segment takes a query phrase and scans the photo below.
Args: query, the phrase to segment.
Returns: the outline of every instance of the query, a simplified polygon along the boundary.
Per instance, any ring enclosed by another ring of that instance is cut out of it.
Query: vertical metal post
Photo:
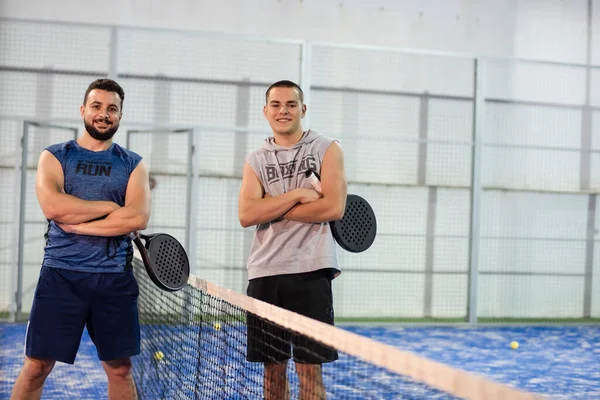
[[[580,163],[580,186],[581,190],[589,190],[590,186],[591,164],[592,136],[591,82],[592,42],[592,30],[593,0],[588,0],[587,9],[587,32],[585,88],[585,104],[582,111],[581,144]],[[590,318],[592,315],[594,255],[595,251],[595,238],[596,232],[595,219],[597,204],[597,194],[590,194],[588,202],[588,211],[587,218],[585,270],[584,283],[583,308],[583,318]]]
[[[428,202],[426,240],[425,275],[424,310],[424,316],[428,318],[433,316],[433,282],[434,274],[433,267],[434,263],[435,241],[435,229],[437,205],[437,186],[430,186],[428,192]]]
[[[587,5],[587,16],[586,55],[586,96],[585,103],[589,108],[591,101],[591,69],[593,50],[592,46],[593,46],[592,40],[593,30],[593,0],[588,0]]]
[[[186,204],[186,219],[187,223],[185,237],[185,242],[188,253],[192,255],[192,259],[190,267],[192,271],[196,271],[192,268],[195,266],[195,229],[196,225],[195,216],[195,211],[196,207],[193,206],[193,201],[194,169],[194,162],[195,147],[193,130],[191,129],[187,131],[188,137],[188,151],[187,158],[188,162],[187,179],[187,190],[186,195],[187,199]]]
[[[592,110],[590,106],[591,100],[591,72],[592,44],[591,40],[592,30],[592,0],[588,0],[587,15],[587,33],[585,79],[585,103],[582,109],[581,138],[580,167],[580,190],[589,190],[590,186],[591,164],[592,130]]]
[[[52,72],[53,68],[51,65],[44,68],[48,73],[37,74],[36,97],[34,114],[37,119],[46,121],[51,119],[53,115],[53,106],[54,102],[47,100],[53,98],[53,81],[55,76]],[[31,149],[31,154],[40,154],[45,145],[49,136],[50,138],[50,128],[45,126],[38,125],[34,136],[28,139],[29,145]]]
[[[581,120],[580,147],[581,145],[580,158],[580,190],[585,191],[590,189],[591,167],[592,128],[592,112],[590,107],[587,105],[582,108]]]
[[[171,87],[171,82],[165,79],[163,75],[158,74],[154,84],[154,96],[153,119],[157,127],[170,121]],[[160,173],[168,170],[169,161],[165,158],[164,154],[169,154],[169,151],[172,146],[169,140],[169,133],[174,132],[166,128],[152,131],[151,136],[152,143],[151,150],[149,157],[154,170]],[[185,133],[186,129],[179,132]]]
[[[117,80],[118,70],[118,26],[112,26],[111,30],[109,55],[108,76],[110,79]]]
[[[483,124],[485,99],[484,80],[484,64],[481,58],[474,59],[474,91],[473,114],[473,131],[472,154],[471,177],[471,190],[470,194],[471,202],[470,225],[469,254],[468,297],[467,314],[468,322],[473,325],[477,323],[478,303],[478,270],[480,235],[480,211],[481,189],[482,142],[483,134]]]
[[[251,93],[250,78],[245,78],[237,90],[236,113],[235,119],[237,127],[248,127],[250,124],[250,116]],[[235,143],[233,151],[233,168],[232,175],[238,177],[242,176],[247,152],[253,150],[248,148],[248,131],[235,131]],[[245,229],[240,243],[239,237],[234,235],[231,239],[231,248],[243,251],[242,259],[245,263],[242,267],[242,271],[239,277],[240,281],[232,282],[233,286],[239,284],[245,288],[248,280],[247,274],[246,263],[253,238],[253,230]],[[228,198],[233,199],[237,198],[238,194],[239,188],[233,188],[228,185]],[[229,213],[234,226],[238,224],[238,218],[237,213]],[[229,258],[227,263],[233,266],[234,258]],[[232,270],[232,277],[236,275],[236,271]],[[232,254],[228,252],[228,258]]]
[[[342,135],[341,139],[344,150],[345,166],[345,170],[348,181],[357,180],[357,171],[361,170],[357,167],[358,151],[358,134],[359,97],[358,93],[348,91],[342,93],[342,105],[344,112],[344,116],[341,129]]]
[[[424,316],[427,318],[432,316],[433,300],[433,271],[435,240],[435,225],[437,201],[437,187],[429,187],[428,194],[427,229],[426,233],[425,266],[424,297]],[[420,97],[419,112],[419,145],[417,172],[417,185],[426,186],[428,145],[427,141],[428,133],[429,101],[429,94],[426,90]]]
[[[188,130],[174,131],[188,134],[188,153],[187,158],[188,162],[187,177],[186,206],[186,219],[187,223],[185,227],[185,248],[188,255],[188,259],[190,266],[190,273],[196,274],[197,263],[196,244],[197,214],[197,202],[192,201],[197,198],[197,181],[195,178],[195,166],[197,165],[195,161],[197,156],[195,138],[195,132],[193,128]],[[196,317],[192,308],[185,306],[191,304],[191,294],[185,287],[182,294],[183,298],[181,314],[186,316],[188,321],[194,321]]]
[[[17,279],[15,297],[15,313],[14,320],[19,321],[22,308],[23,276],[24,260],[24,246],[25,242],[24,237],[25,226],[24,228],[26,203],[28,159],[28,147],[30,122],[26,121],[23,127],[23,135],[21,141],[21,155],[20,198],[18,232],[18,246],[17,269]]]
[[[14,221],[13,226],[13,232],[11,241],[10,280],[9,294],[10,298],[9,315],[9,320],[13,322],[17,322],[17,315],[16,315],[18,295],[17,293],[18,289],[18,270],[20,241],[19,240],[20,233],[19,222],[19,213],[13,213],[13,217]],[[16,195],[20,194],[21,186],[21,180],[22,150],[21,154],[15,158],[14,172],[15,170],[14,188],[13,192],[14,196],[14,204],[15,210],[22,208],[22,197]],[[22,137],[18,139],[17,149],[22,145]]]
[[[429,99],[429,94],[426,90],[420,97],[419,112],[419,144],[418,163],[417,170],[418,176],[417,180],[419,185],[426,185],[428,145],[427,141],[428,133]]]
[[[590,194],[588,201],[587,226],[586,235],[586,245],[585,268],[584,284],[583,303],[583,317],[588,319],[592,317],[593,283],[594,257],[594,243],[596,232],[595,219],[596,221],[597,194]]]
[[[304,42],[301,47],[300,70],[300,85],[302,88],[304,95],[304,104],[307,104],[310,109],[311,94],[312,95],[311,87],[312,83],[311,79],[312,61],[312,44],[309,42]],[[304,117],[303,126],[305,129],[310,127],[310,116],[311,114],[309,109]]]
[[[245,77],[237,87],[236,100],[236,108],[235,123],[236,127],[248,127],[250,124],[250,112],[249,108],[251,103],[251,93],[250,78]],[[246,154],[248,150],[248,131],[237,130],[234,132],[235,140],[233,151],[233,167],[232,176],[241,176],[244,167]]]

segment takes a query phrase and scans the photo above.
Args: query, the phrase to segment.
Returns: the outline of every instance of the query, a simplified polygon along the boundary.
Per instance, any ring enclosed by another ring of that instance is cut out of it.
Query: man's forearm
[[[137,230],[142,230],[146,228],[148,219],[148,215],[133,207],[123,207],[113,212],[104,219],[90,222],[81,223],[76,225],[72,225],[71,228],[74,233],[83,235],[102,236],[108,237],[124,235]]]
[[[289,192],[282,195],[273,197],[268,196],[260,199],[251,200],[246,203],[245,207],[240,210],[239,215],[242,226],[246,227],[270,222],[279,218],[287,212],[298,203],[299,200],[296,194],[292,192]]]
[[[328,222],[341,219],[343,216],[344,208],[344,204],[332,198],[321,198],[320,200],[305,204],[298,204],[291,209],[283,216],[285,219],[303,222],[316,223]]]
[[[115,203],[108,201],[89,201],[80,199],[74,196],[62,193],[57,193],[48,201],[51,206],[49,211],[45,213],[47,218],[63,224],[78,224],[109,215],[120,207]]]

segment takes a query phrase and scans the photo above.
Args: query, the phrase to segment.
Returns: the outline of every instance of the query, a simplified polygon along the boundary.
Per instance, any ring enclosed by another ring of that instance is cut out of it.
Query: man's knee
[[[322,369],[322,368],[321,364],[312,364],[300,363],[296,362],[295,365],[296,369],[299,370],[303,371],[310,374],[320,374]]]
[[[296,363],[296,370],[301,384],[306,382],[313,383],[319,383],[322,379],[322,369],[320,364],[308,364]]]
[[[109,379],[113,378],[118,379],[126,379],[131,377],[132,371],[132,364],[130,358],[125,358],[123,359],[103,362],[105,370]]]
[[[273,374],[278,374],[285,373],[287,370],[287,366],[288,364],[287,359],[286,361],[278,362],[268,362],[264,363],[265,372]]]
[[[49,375],[55,364],[54,360],[31,358],[26,356],[23,370],[24,374],[31,380],[44,379]]]

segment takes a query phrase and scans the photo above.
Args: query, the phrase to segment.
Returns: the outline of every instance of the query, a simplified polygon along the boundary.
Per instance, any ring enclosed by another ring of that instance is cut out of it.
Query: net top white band
[[[214,297],[219,298],[241,309],[266,319],[288,329],[319,341],[328,346],[400,375],[406,376],[461,398],[477,400],[526,400],[541,399],[541,396],[523,392],[507,385],[501,384],[468,372],[439,363],[350,332],[279,308],[267,303],[249,297],[191,275],[189,281],[190,285],[199,289]]]

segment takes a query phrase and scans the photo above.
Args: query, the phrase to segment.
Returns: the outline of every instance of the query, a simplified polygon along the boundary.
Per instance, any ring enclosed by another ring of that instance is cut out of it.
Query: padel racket
[[[347,194],[344,216],[341,220],[331,221],[330,225],[333,236],[336,241],[344,250],[355,253],[359,253],[368,249],[373,243],[376,237],[377,225],[375,213],[369,203],[363,197],[353,194]],[[306,175],[309,181],[318,192],[322,193],[320,178],[318,174],[312,170],[307,170]]]
[[[190,273],[189,261],[186,253],[182,245],[175,238],[170,235],[162,233],[147,235],[142,235],[137,232],[129,234],[137,247],[141,256],[146,270],[153,283],[160,288],[166,291],[173,292],[182,289],[187,283]],[[141,241],[145,240],[145,244]]]

